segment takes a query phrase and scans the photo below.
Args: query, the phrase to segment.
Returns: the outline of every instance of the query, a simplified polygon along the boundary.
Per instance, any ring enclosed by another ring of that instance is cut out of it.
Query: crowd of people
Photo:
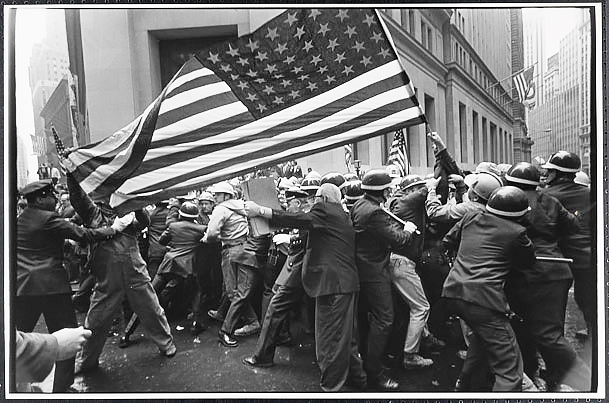
[[[291,321],[299,317],[305,332],[313,335],[322,391],[359,390],[397,391],[401,385],[387,373],[387,366],[415,369],[435,365],[428,352],[445,348],[448,317],[460,323],[464,364],[453,390],[462,391],[591,390],[591,371],[564,336],[566,304],[570,285],[588,326],[579,335],[590,338],[596,332],[596,268],[591,258],[592,212],[589,184],[576,154],[560,150],[546,160],[511,164],[480,163],[474,172],[464,172],[453,160],[438,133],[429,133],[436,160],[433,173],[425,177],[412,174],[400,177],[395,166],[367,171],[360,177],[355,174],[304,172],[292,161],[169,199],[119,217],[106,202],[94,202],[67,173],[67,187],[46,178],[23,187],[17,207],[17,284],[13,318],[18,331],[31,332],[42,314],[50,332],[77,327],[76,311],[86,312],[84,327],[90,331],[76,363],[73,357],[57,363],[53,392],[68,391],[76,373],[96,371],[109,329],[121,312],[126,324],[118,346],[127,349],[138,324],[166,358],[177,354],[168,320],[188,315],[193,336],[209,329],[211,321],[219,322],[218,343],[223,348],[237,347],[241,338],[257,335],[256,349],[242,361],[245,366],[273,367],[276,347],[292,343]],[[274,178],[280,209],[243,199],[241,183],[253,177]],[[258,233],[252,227],[252,220],[267,220],[273,233]],[[80,287],[72,296],[71,283]]]

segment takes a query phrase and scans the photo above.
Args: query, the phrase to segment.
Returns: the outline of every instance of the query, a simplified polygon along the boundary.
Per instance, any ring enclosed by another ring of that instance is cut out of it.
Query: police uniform
[[[77,327],[77,322],[71,299],[71,289],[66,271],[63,266],[63,247],[65,238],[83,242],[90,242],[107,239],[115,233],[111,228],[90,229],[80,227],[63,219],[56,212],[44,210],[30,204],[17,219],[17,261],[15,310],[13,316],[17,329],[26,332],[32,332],[41,314],[43,314],[49,333],[68,327]],[[53,392],[64,392],[74,381],[74,358],[57,363]],[[20,192],[26,196],[34,196],[38,193],[52,192],[51,180],[44,180],[29,184]]]
[[[355,232],[355,239],[356,263],[359,275],[360,285],[359,323],[360,327],[360,346],[369,380],[373,382],[382,374],[382,357],[392,326],[394,313],[393,308],[391,285],[391,276],[389,271],[390,253],[390,248],[400,249],[410,241],[410,234],[401,230],[395,223],[380,207],[381,199],[366,193],[363,198],[355,203],[351,212],[351,216]]]

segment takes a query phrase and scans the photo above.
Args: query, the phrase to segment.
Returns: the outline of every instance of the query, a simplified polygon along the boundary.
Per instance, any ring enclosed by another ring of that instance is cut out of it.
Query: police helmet
[[[349,203],[353,203],[357,200],[363,197],[364,193],[362,189],[362,181],[358,180],[353,180],[355,181],[350,181],[345,184],[345,200]]]
[[[191,202],[187,201],[180,206],[179,213],[180,217],[190,218],[194,218],[198,217],[199,213],[197,205]]]
[[[509,183],[516,184],[533,185],[535,186],[540,184],[540,174],[536,167],[532,164],[527,162],[521,162],[513,165],[506,173],[505,178]]]
[[[362,180],[361,188],[365,191],[381,191],[387,188],[392,187],[392,179],[387,172],[383,169],[372,169],[365,174]]]
[[[580,171],[576,172],[575,177],[573,182],[577,184],[585,186],[589,186],[591,183],[590,177],[584,172],[583,171]]]
[[[492,192],[503,184],[500,178],[496,175],[492,173],[488,172],[481,172],[468,175],[464,178],[464,183],[475,193],[480,197],[486,201],[488,200]]]
[[[529,209],[528,199],[524,191],[514,186],[502,186],[493,191],[489,198],[486,208],[490,213],[503,217],[512,218],[520,217],[527,213]]]
[[[310,178],[305,178],[301,183],[300,189],[305,191],[310,196],[314,196],[317,190],[320,186],[320,183],[318,179]]]
[[[213,193],[223,193],[231,195],[233,198],[235,195],[235,191],[232,185],[225,181],[215,184],[213,187]]]
[[[481,162],[476,166],[475,173],[488,172],[498,175],[500,175],[500,171],[495,163],[486,161],[482,161],[484,162]]]
[[[198,198],[199,201],[208,201],[214,203],[215,203],[215,200],[212,194],[212,193],[205,191],[201,193]]]
[[[320,185],[323,185],[325,183],[329,183],[334,185],[340,188],[346,183],[346,181],[343,175],[339,173],[335,172],[330,172],[321,177],[320,181]]]
[[[426,183],[421,176],[414,174],[410,174],[403,178],[400,183],[400,188],[404,190],[418,185],[423,185]]]
[[[575,173],[579,171],[581,167],[581,163],[580,159],[576,154],[566,151],[561,150],[552,155],[546,164],[542,165],[542,168],[551,169],[567,173]]]
[[[359,181],[359,179],[356,173],[350,172],[343,174],[343,176],[347,182],[352,181]]]

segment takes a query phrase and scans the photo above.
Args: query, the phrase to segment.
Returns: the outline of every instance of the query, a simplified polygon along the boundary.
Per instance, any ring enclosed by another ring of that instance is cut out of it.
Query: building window
[[[427,49],[431,52],[433,53],[433,36],[432,29],[428,27],[427,30]]]
[[[409,31],[413,36],[415,32],[415,23],[414,12],[413,10],[409,10],[409,14],[408,18],[409,24]]]
[[[408,26],[409,21],[408,14],[409,14],[409,10],[405,9],[401,9],[400,11],[401,17],[401,26],[405,31],[409,31],[409,24]]]
[[[423,22],[421,22],[421,43],[426,49],[427,45],[427,33],[426,24]]]
[[[473,134],[473,143],[474,159],[474,163],[479,163],[480,161],[479,136],[479,132],[478,113],[474,111],[472,111]]]
[[[482,117],[482,160],[484,161],[488,161],[489,159],[488,146],[488,139],[487,122],[486,118]]]
[[[466,109],[465,104],[459,103],[459,124],[460,146],[460,150],[461,162],[468,163],[467,133]]]
[[[491,122],[490,125],[490,160],[493,162],[497,163],[498,160],[497,155],[497,126]]]
[[[436,127],[435,111],[435,102],[434,98],[429,96],[426,93],[424,97],[425,114],[429,123],[430,127]],[[435,162],[435,158],[432,146],[430,145],[430,141],[427,141],[426,137],[423,137],[423,141],[425,142],[426,146],[426,167],[433,167]]]

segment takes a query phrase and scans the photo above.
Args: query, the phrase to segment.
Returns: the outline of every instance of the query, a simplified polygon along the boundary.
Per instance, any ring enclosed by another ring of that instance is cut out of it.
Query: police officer
[[[534,258],[534,247],[526,232],[526,228],[517,222],[528,210],[528,200],[523,191],[513,186],[505,186],[497,189],[492,193],[486,206],[486,211],[468,213],[450,230],[443,240],[445,248],[458,251],[452,268],[444,284],[442,296],[447,299],[447,306],[464,320],[473,331],[464,367],[473,368],[479,366],[478,361],[485,358],[494,376],[493,391],[518,391],[522,390],[523,370],[522,358],[515,335],[508,318],[509,309],[504,287],[506,279],[511,270],[532,265]],[[467,379],[461,378],[463,382],[468,383]],[[469,375],[462,372],[461,376]]]
[[[344,199],[345,205],[350,213],[355,203],[364,196],[364,192],[361,187],[362,182],[359,179],[355,180],[347,181],[344,186]]]
[[[407,245],[417,226],[409,221],[402,230],[379,205],[386,201],[391,191],[392,183],[390,176],[382,169],[373,169],[364,174],[361,187],[364,191],[364,197],[356,202],[351,211],[351,216],[356,234],[356,262],[360,280],[360,296],[359,317],[361,349],[368,378],[368,384],[371,388],[386,390],[398,390],[399,383],[383,373],[382,359],[393,322],[393,303],[391,297],[391,278],[389,270],[390,248],[399,249]]]
[[[579,217],[579,230],[574,234],[562,236],[559,242],[561,249],[566,257],[571,258],[575,261],[570,265],[574,280],[574,298],[583,314],[587,326],[586,330],[580,332],[581,337],[593,333],[596,328],[596,293],[597,287],[596,280],[597,276],[596,265],[592,263],[591,241],[593,217],[589,188],[575,183],[574,179],[581,166],[581,161],[577,155],[566,151],[559,151],[552,155],[546,164],[542,166],[547,172],[545,193],[558,199],[567,210]]]
[[[564,321],[569,289],[572,283],[572,277],[568,263],[557,260],[538,260],[530,267],[523,267],[521,271],[513,273],[506,289],[511,307],[524,321],[524,329],[516,328],[523,356],[525,372],[533,379],[539,367],[535,350],[539,349],[546,365],[546,372],[551,387],[564,382],[579,390],[589,390],[590,382],[590,370],[578,358],[576,353],[564,336]],[[569,235],[578,231],[578,219],[564,208],[556,198],[536,190],[540,178],[539,171],[530,163],[522,162],[512,166],[506,173],[505,178],[508,184],[518,187],[525,192],[531,209],[527,215],[526,226],[528,235],[534,244],[536,257],[564,258],[557,241],[561,235]],[[569,374],[571,379],[563,380]]]
[[[113,223],[112,227],[89,229],[78,226],[60,217],[54,210],[57,201],[51,179],[46,179],[28,184],[21,191],[29,203],[17,220],[17,261],[15,310],[13,315],[17,329],[24,332],[32,332],[42,313],[49,332],[54,332],[60,329],[77,327],[77,321],[71,298],[71,289],[68,279],[68,275],[62,264],[64,239],[72,239],[77,241],[90,242],[107,239],[124,227]],[[74,381],[74,358],[57,362],[53,388],[53,392],[65,392]]]

